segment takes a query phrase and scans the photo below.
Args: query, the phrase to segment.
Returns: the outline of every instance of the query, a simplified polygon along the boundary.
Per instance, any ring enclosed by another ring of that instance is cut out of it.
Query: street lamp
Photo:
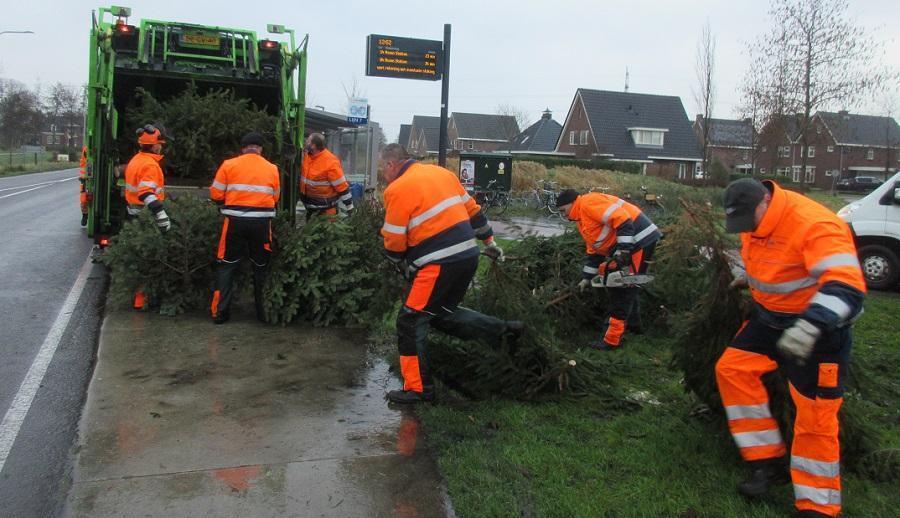
[[[0,31],[0,35],[5,34],[34,34],[34,32],[29,30],[25,30],[27,31]]]

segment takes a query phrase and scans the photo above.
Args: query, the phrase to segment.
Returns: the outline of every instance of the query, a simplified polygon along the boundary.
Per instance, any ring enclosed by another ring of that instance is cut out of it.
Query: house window
[[[815,183],[815,166],[807,166],[806,171],[805,178],[805,182],[808,183]]]
[[[808,146],[807,153],[808,158],[814,158],[815,156],[815,146]]]
[[[575,131],[570,131],[569,138],[569,145],[576,145],[575,136]]]
[[[678,179],[683,180],[681,179],[686,179],[686,167],[684,163],[679,163],[678,166]]]
[[[874,149],[869,149],[867,152],[867,160],[874,160]]]
[[[470,141],[469,143],[468,141],[468,149],[470,150],[474,149],[474,143]]]
[[[636,129],[632,129],[631,132],[635,145],[654,146],[662,147],[664,144],[664,131],[656,130]]]
[[[792,169],[792,181],[796,183],[800,183],[801,171],[801,166],[793,166]]]
[[[746,161],[749,160],[749,151],[744,150],[742,156],[742,160]]]
[[[766,168],[760,168],[760,174],[765,175],[766,173]]]
[[[790,156],[790,146],[779,146],[778,149],[778,156],[782,158],[789,158]]]
[[[821,126],[817,126],[816,131],[817,134],[821,134],[822,133],[822,129]]]
[[[580,144],[583,145],[587,145],[588,143],[588,130],[582,130],[580,134]]]
[[[827,152],[830,153],[834,152],[834,146],[829,145],[827,148]]]
[[[762,146],[761,151],[762,153],[766,153],[767,151],[767,146]]]

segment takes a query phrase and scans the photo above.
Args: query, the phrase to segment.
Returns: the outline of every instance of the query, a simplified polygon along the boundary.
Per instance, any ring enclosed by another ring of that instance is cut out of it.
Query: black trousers
[[[506,321],[459,306],[476,271],[478,264],[478,256],[447,264],[430,264],[417,271],[397,319],[398,347],[401,370],[404,380],[404,389],[420,392],[429,392],[433,390],[433,380],[428,368],[427,339],[428,329],[432,327],[444,333],[464,340],[483,339],[498,346],[507,327]]]
[[[610,298],[609,308],[603,319],[603,328],[602,332],[603,340],[612,346],[618,346],[626,328],[638,329],[642,327],[639,298],[640,288],[633,287],[629,288],[615,288],[609,290]],[[632,269],[634,274],[646,274],[655,251],[655,243],[632,253]]]
[[[244,257],[249,257],[253,268],[254,295],[257,317],[260,321],[265,319],[262,303],[262,291],[271,254],[272,235],[270,218],[242,218],[226,216],[223,223],[217,254],[216,285],[211,306],[212,316],[228,315],[233,295],[232,288],[234,274]]]

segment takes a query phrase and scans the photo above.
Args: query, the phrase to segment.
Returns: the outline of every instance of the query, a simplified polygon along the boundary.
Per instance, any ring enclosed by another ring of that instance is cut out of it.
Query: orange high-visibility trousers
[[[786,456],[786,448],[777,424],[770,412],[768,394],[760,377],[780,367],[787,375],[791,396],[797,409],[790,462],[796,507],[801,510],[811,510],[837,517],[841,508],[840,455],[838,412],[843,401],[842,394],[851,344],[850,330],[844,327],[822,336],[812,357],[803,365],[781,357],[774,347],[783,330],[771,328],[752,318],[741,329],[716,364],[716,379],[728,420],[729,428],[743,458],[748,461],[774,459]]]

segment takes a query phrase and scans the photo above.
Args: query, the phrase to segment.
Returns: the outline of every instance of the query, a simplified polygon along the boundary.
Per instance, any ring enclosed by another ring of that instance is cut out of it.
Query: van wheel
[[[895,253],[888,248],[880,245],[868,245],[860,248],[858,252],[862,269],[867,286],[872,289],[882,290],[893,288],[897,283],[900,278],[900,261]]]

